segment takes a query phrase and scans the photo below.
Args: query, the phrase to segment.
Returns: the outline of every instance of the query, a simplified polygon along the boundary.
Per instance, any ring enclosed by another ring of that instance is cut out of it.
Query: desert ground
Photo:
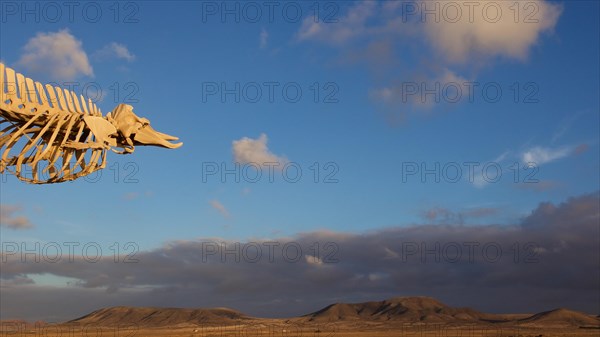
[[[600,330],[594,329],[535,327],[510,327],[506,326],[500,329],[493,327],[482,327],[476,328],[468,326],[436,327],[396,325],[392,324],[378,327],[367,327],[357,328],[341,323],[335,324],[335,328],[324,329],[316,325],[291,328],[282,323],[268,324],[221,327],[193,327],[127,328],[105,327],[84,328],[61,325],[43,328],[38,328],[21,331],[4,331],[0,336],[45,336],[49,337],[86,336],[136,337],[155,336],[190,337],[194,336],[203,337],[309,337],[418,337],[535,337],[541,336],[546,337],[596,337],[600,335]]]

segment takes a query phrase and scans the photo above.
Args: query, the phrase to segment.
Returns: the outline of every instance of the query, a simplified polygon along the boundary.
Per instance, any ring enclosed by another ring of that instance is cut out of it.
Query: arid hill
[[[593,327],[600,328],[600,318],[580,312],[564,309],[558,309],[532,315],[528,314],[492,314],[484,313],[468,308],[456,308],[450,307],[430,297],[399,297],[382,301],[358,303],[338,303],[330,305],[316,312],[303,316],[304,320],[319,322],[333,322],[346,321],[350,322],[369,321],[373,322],[392,321],[407,323],[414,323],[485,324],[502,323],[532,326],[575,327]]]
[[[335,303],[316,312],[303,316],[310,321],[314,321],[321,322],[361,320],[413,322],[436,323],[469,322],[483,321],[488,322],[499,322],[508,321],[509,319],[502,315],[485,314],[469,308],[452,308],[430,297],[400,297],[382,301],[358,303]]]
[[[237,311],[226,308],[202,309],[165,308],[112,307],[98,310],[84,316],[68,322],[89,325],[107,326],[118,325],[126,325],[135,324],[148,327],[174,326],[185,325],[234,325],[254,319]]]
[[[570,326],[591,327],[596,326],[600,327],[600,318],[594,316],[579,312],[561,308],[536,314],[519,321],[525,325],[540,326],[572,327]]]

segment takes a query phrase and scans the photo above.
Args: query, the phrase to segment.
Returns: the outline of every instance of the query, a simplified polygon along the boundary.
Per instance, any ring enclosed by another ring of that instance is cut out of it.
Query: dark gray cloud
[[[319,231],[274,240],[237,243],[216,239],[173,241],[155,250],[138,252],[124,264],[125,257],[106,256],[93,264],[94,254],[70,258],[66,246],[60,259],[56,263],[56,247],[39,247],[42,254],[37,263],[31,255],[23,257],[15,246],[4,242],[0,276],[2,280],[1,313],[2,318],[17,318],[59,320],[72,318],[101,307],[118,305],[196,307],[229,306],[253,315],[278,317],[304,314],[333,302],[375,300],[396,296],[426,295],[435,297],[453,306],[470,306],[480,310],[494,312],[537,312],[562,306],[597,314],[599,295],[600,199],[599,192],[570,199],[559,205],[543,203],[518,223],[510,225],[470,225],[428,224],[397,227],[359,234]],[[38,276],[45,273],[76,280],[64,286],[40,284]],[[48,303],[61,303],[49,311]]]

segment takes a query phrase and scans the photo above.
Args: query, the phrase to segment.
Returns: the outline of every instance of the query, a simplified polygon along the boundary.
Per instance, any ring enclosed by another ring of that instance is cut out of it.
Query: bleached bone
[[[104,116],[92,101],[63,88],[44,85],[20,74],[0,62],[0,174],[6,170],[25,182],[36,184],[56,183],[74,180],[105,168],[107,149],[120,154],[133,153],[136,145],[149,145],[170,148],[179,148],[183,143],[170,143],[178,138],[155,131],[150,125],[149,121],[134,114],[132,105],[120,104],[110,113]],[[31,177],[27,176],[30,170]]]

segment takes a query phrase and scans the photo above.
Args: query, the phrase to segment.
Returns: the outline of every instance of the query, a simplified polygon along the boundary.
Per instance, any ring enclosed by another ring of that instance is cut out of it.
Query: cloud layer
[[[128,264],[124,255],[116,260],[112,255],[93,263],[76,256],[72,262],[65,256],[57,262],[25,260],[17,253],[8,254],[6,246],[2,258],[2,317],[48,318],[51,314],[42,303],[64,303],[53,312],[62,319],[71,318],[100,307],[112,305],[209,307],[214,306],[228,306],[256,315],[284,316],[303,314],[333,302],[373,300],[402,295],[431,295],[454,306],[472,306],[481,310],[500,312],[533,312],[561,307],[597,313],[597,306],[590,298],[598,298],[600,277],[598,269],[600,194],[595,193],[570,199],[559,205],[542,203],[518,224],[502,225],[465,226],[454,224],[427,224],[393,228],[361,234],[322,231],[299,234],[293,237],[235,243],[231,241],[209,238],[169,242],[159,249],[136,253]],[[46,273],[80,281],[60,287],[34,283],[34,276]],[[70,301],[81,296],[87,301]]]

